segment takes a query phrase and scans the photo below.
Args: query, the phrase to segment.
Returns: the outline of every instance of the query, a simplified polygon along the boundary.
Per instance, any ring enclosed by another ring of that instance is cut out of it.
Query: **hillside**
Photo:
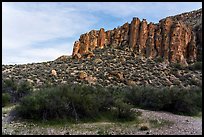
[[[85,58],[80,60],[69,57],[64,56],[64,58],[58,59],[54,61],[21,65],[8,65],[2,66],[2,76],[3,80],[13,78],[16,82],[25,81],[29,81],[34,87],[38,88],[47,85],[56,85],[70,83],[99,84],[105,86],[110,86],[143,85],[149,85],[157,87],[166,86],[168,87],[177,85],[178,86],[188,88],[192,86],[202,86],[202,71],[198,70],[191,70],[190,66],[184,67],[178,64],[174,64],[168,65],[161,61],[161,59],[157,59],[156,61],[137,56],[131,52],[119,49],[106,47],[108,48],[95,50],[94,52],[95,56],[91,58]],[[51,72],[56,70],[56,74]]]

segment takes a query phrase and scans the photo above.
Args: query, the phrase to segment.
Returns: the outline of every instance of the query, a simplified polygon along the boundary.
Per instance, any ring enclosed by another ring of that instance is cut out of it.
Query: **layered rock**
[[[123,26],[106,31],[102,27],[99,31],[93,30],[88,33],[81,35],[79,41],[76,41],[74,45],[73,52],[72,56],[76,56],[78,54],[87,54],[97,48],[103,49],[106,46],[118,47],[123,49],[127,49],[133,52],[137,55],[153,59],[159,57],[163,58],[164,62],[176,62],[184,64],[187,64],[187,62],[193,62],[197,60],[197,52],[200,47],[198,44],[202,45],[202,33],[201,29],[197,30],[196,33],[194,27],[199,28],[198,25],[189,25],[185,15],[185,20],[182,15],[177,17],[168,17],[164,19],[160,20],[158,24],[148,23],[144,18],[141,22],[139,18],[134,18],[130,24],[126,23]],[[195,14],[198,16],[202,16],[202,14]]]

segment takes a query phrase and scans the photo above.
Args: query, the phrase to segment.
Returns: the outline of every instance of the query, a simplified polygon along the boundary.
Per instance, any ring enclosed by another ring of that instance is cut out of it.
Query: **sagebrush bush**
[[[132,107],[128,107],[129,105],[122,102],[121,104],[115,103],[115,99],[112,95],[107,88],[105,88],[98,86],[94,87],[82,85],[66,85],[62,86],[42,89],[38,91],[29,96],[24,97],[20,103],[19,107],[17,107],[17,112],[24,118],[39,119],[43,120],[44,119],[49,119],[66,118],[71,119],[76,121],[86,119],[97,119],[101,113],[108,112],[109,110],[109,114],[112,115],[111,108],[114,107],[119,108],[119,115],[116,115],[118,119],[123,119],[127,118],[131,116],[132,120],[132,113],[129,109]]]
[[[11,98],[9,94],[7,93],[2,93],[2,105],[3,107],[9,104]]]
[[[131,109],[133,106],[125,102],[121,99],[117,99],[115,102],[114,107],[115,105],[115,111],[113,111],[114,113],[115,118],[119,119],[120,120],[131,120],[135,118],[135,116],[132,110]]]
[[[23,81],[19,83],[16,82],[12,79],[7,79],[3,81],[2,82],[2,93],[8,93],[10,96],[10,102],[13,103],[18,102],[22,99],[21,98],[29,94],[33,91],[33,87],[29,82],[25,81]]]
[[[190,70],[202,70],[202,62],[196,62],[191,65],[189,67]]]
[[[192,115],[196,115],[200,111],[202,111],[202,90],[200,87],[188,89],[184,89],[176,87],[170,88],[139,87],[139,86],[119,88],[120,87],[110,87],[106,88],[98,85],[97,86],[75,85],[70,85],[61,86],[46,88],[34,92],[30,95],[23,97],[22,100],[17,108],[17,112],[24,118],[34,119],[38,120],[49,119],[61,119],[66,118],[74,121],[85,120],[96,120],[102,116],[108,119],[119,120],[133,120],[135,117],[135,113],[131,109],[133,106],[138,107],[145,108],[153,110],[162,110],[180,114]]]
[[[165,60],[161,57],[157,57],[156,59],[155,57],[155,62],[161,63]]]
[[[11,93],[13,91],[17,90],[17,85],[14,81],[13,79],[5,79],[7,80],[2,80],[2,90],[3,94],[5,92],[10,92]]]
[[[33,89],[33,87],[29,82],[25,81],[20,83],[19,82],[16,93],[16,98],[20,99],[25,96],[31,93]]]
[[[188,89],[184,89],[176,87],[169,89],[171,88],[162,88],[142,87],[132,87],[134,88],[130,88],[130,92],[127,93],[126,96],[130,103],[137,107],[146,108],[153,110],[162,110],[171,112],[179,114],[194,115],[195,115],[200,111],[202,110],[202,90],[200,87]]]
[[[185,68],[185,67],[181,65],[183,64],[178,63],[171,63],[171,66],[177,69],[181,70]]]
[[[182,114],[195,115],[199,112],[202,111],[202,90],[199,88],[192,88],[187,90],[181,89],[172,92],[175,92],[174,93],[171,98],[172,98],[172,103],[173,109],[172,111]]]

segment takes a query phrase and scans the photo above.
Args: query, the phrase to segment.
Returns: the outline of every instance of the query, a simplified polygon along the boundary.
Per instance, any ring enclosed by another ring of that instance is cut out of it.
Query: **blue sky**
[[[71,55],[74,41],[78,40],[80,35],[94,29],[99,30],[97,29],[103,28],[106,30],[110,30],[122,25],[127,22],[130,23],[133,17],[138,17],[142,20],[143,18],[147,19],[147,22],[152,22],[157,23],[160,19],[182,13],[198,9],[202,7],[202,2],[107,2],[76,2],[78,3],[70,2],[20,2],[3,2],[2,5],[2,64],[21,64],[38,62],[51,61],[62,55]]]

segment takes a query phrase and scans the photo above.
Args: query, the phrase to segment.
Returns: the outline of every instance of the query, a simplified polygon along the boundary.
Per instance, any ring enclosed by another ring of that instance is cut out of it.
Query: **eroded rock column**
[[[89,32],[89,41],[90,39],[89,51],[93,51],[97,46],[98,42],[98,31],[94,30],[93,30]]]
[[[102,28],[99,30],[98,43],[99,48],[102,48],[100,49],[104,48],[106,35],[104,29]]]
[[[130,25],[130,29],[129,40],[129,46],[131,50],[131,51],[135,51],[133,50],[137,47],[136,46],[139,36],[140,21],[139,18],[133,18],[133,19]]]
[[[162,37],[162,41],[161,48],[162,56],[164,60],[165,61],[169,61],[169,51],[170,37],[170,33],[171,27],[173,23],[172,19],[170,18],[166,18],[166,19],[161,21],[162,29],[161,27],[162,33],[161,31]]]
[[[139,41],[139,54],[143,56],[147,55],[146,54],[146,42],[148,35],[148,30],[147,21],[144,19],[143,19],[140,26]]]
[[[86,54],[89,50],[89,44],[90,46],[89,40],[89,36],[87,32],[86,34],[82,34],[80,37],[79,42],[80,40],[80,45],[79,54]]]
[[[73,50],[72,56],[74,56],[79,52],[80,46],[80,42],[79,41],[75,41],[74,45]]]
[[[154,40],[155,29],[155,25],[151,22],[148,26],[148,37],[146,43],[146,57],[149,58],[154,58],[156,55],[156,53],[154,45],[155,45]]]

